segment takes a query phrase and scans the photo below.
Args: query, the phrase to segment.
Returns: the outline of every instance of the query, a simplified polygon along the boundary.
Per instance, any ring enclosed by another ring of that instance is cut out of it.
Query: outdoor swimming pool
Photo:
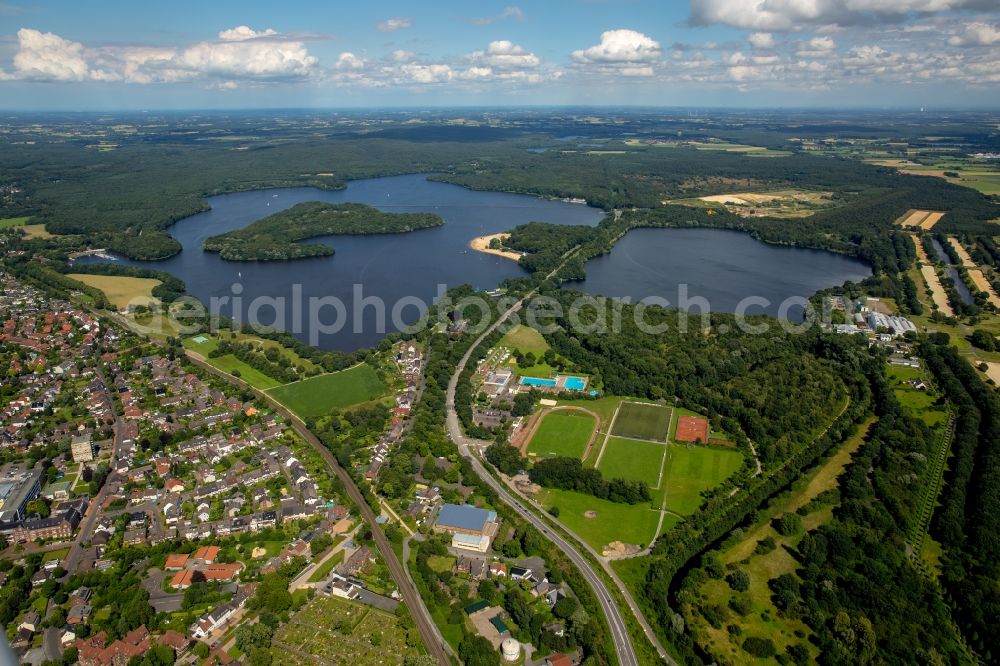
[[[519,382],[523,385],[538,387],[554,388],[557,384],[556,379],[548,379],[529,377],[521,377]]]
[[[572,391],[583,391],[586,387],[588,381],[586,377],[580,377],[559,375],[554,379],[530,377],[520,377],[520,384],[540,388],[560,388]]]

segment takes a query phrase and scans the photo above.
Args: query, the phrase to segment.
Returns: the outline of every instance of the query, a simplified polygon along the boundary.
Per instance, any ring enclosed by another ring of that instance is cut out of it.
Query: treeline
[[[994,389],[984,383],[975,370],[954,348],[947,346],[947,336],[935,335],[921,346],[921,354],[941,389],[956,408],[956,421],[950,461],[940,507],[932,523],[932,533],[945,550],[942,559],[942,580],[952,607],[952,613],[972,647],[988,663],[996,663],[999,658],[1000,632],[996,620],[1000,615],[1000,589],[996,586],[1000,576],[1000,397]]]
[[[424,213],[387,213],[366,205],[353,203],[333,204],[318,202],[305,202],[236,230],[206,239],[202,245],[206,251],[219,253],[223,259],[234,261],[271,261],[334,255],[334,248],[320,244],[305,244],[296,242],[309,238],[331,235],[359,235],[401,233],[438,226],[444,223],[440,216]]]
[[[565,457],[552,457],[540,460],[529,470],[529,476],[532,482],[544,487],[576,491],[617,503],[635,504],[652,501],[648,486],[640,481],[633,481],[617,478],[605,479],[597,468],[584,468],[581,459]]]

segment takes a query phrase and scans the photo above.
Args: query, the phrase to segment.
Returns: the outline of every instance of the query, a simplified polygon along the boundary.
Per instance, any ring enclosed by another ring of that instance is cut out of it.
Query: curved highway
[[[575,546],[551,528],[532,511],[527,508],[488,472],[473,449],[489,443],[468,438],[463,433],[455,407],[455,394],[459,378],[474,351],[483,340],[523,306],[524,301],[535,292],[531,292],[502,314],[468,349],[457,366],[449,382],[446,397],[448,434],[462,455],[468,459],[478,475],[496,492],[500,499],[566,554],[587,581],[596,595],[610,628],[619,663],[623,666],[639,666],[635,650],[620,611],[600,576],[593,570],[590,564]]]

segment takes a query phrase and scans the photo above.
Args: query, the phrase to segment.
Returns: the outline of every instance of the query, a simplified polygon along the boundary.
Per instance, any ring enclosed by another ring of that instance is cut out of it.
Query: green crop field
[[[384,395],[386,389],[373,368],[366,364],[360,364],[344,371],[321,375],[275,388],[267,392],[302,418],[321,416],[328,413],[331,409],[347,407],[374,399]]]
[[[668,457],[664,474],[666,498],[666,509],[684,515],[689,515],[698,509],[702,502],[701,493],[720,484],[740,468],[743,462],[743,455],[736,450],[698,445],[689,447],[682,445],[669,444],[668,449]]]
[[[612,435],[616,436],[650,440],[661,442],[666,441],[670,425],[671,409],[658,405],[653,405],[630,402],[622,402],[612,428]]]
[[[574,411],[555,411],[545,416],[528,446],[528,453],[543,457],[562,456],[580,458],[584,452],[595,426],[595,419],[588,414]]]
[[[17,217],[13,218],[0,218],[0,229],[24,225],[31,218],[27,217]]]
[[[665,444],[659,444],[615,437],[610,437],[606,444],[598,468],[606,479],[617,478],[644,482],[652,489],[658,486],[660,472],[667,449]]]

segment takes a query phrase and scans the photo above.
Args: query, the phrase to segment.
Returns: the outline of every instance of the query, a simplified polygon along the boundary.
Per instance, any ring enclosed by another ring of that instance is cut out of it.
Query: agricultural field
[[[111,303],[120,310],[124,311],[131,305],[158,306],[160,301],[152,295],[152,289],[161,284],[160,280],[149,278],[143,278],[124,276],[70,273],[66,276],[102,291]]]
[[[652,490],[660,486],[660,477],[666,458],[667,444],[641,441],[616,437],[609,437],[605,445],[597,467],[605,478],[617,478],[645,482]]]
[[[276,632],[272,649],[275,664],[290,663],[289,656],[298,664],[334,664],[346,666],[360,663],[389,665],[402,664],[406,657],[420,654],[418,649],[409,645],[407,632],[400,626],[395,616],[349,601],[331,597],[316,597]]]
[[[788,189],[770,192],[747,192],[705,196],[694,199],[684,199],[670,202],[699,207],[712,207],[721,204],[730,212],[743,217],[769,217],[785,219],[805,218],[813,215],[817,211],[832,207],[835,203],[833,199],[833,193],[828,191],[810,191],[795,189]]]
[[[912,209],[896,220],[899,225],[905,228],[917,228],[925,230],[930,230],[944,217],[945,213],[941,212]]]
[[[666,442],[671,422],[671,409],[660,405],[631,402],[622,402],[614,421],[611,432],[612,436],[649,440],[659,442]]]
[[[744,593],[734,592],[724,580],[707,579],[694,590],[695,602],[684,607],[685,620],[696,629],[695,634],[704,638],[698,641],[714,656],[731,663],[754,663],[753,659],[739,647],[744,637],[755,636],[772,640],[781,654],[792,644],[803,644],[809,651],[811,662],[817,658],[816,648],[807,640],[812,631],[800,619],[780,613],[773,602],[768,582],[781,575],[794,573],[798,565],[792,553],[805,531],[814,529],[831,519],[834,504],[815,500],[836,488],[838,479],[864,441],[865,434],[873,422],[873,417],[835,453],[809,474],[795,482],[791,490],[775,498],[762,514],[763,520],[747,530],[745,534],[718,553],[720,562],[726,567],[742,569],[749,575],[750,588]],[[780,534],[771,521],[806,506],[802,520],[803,530],[787,536]],[[718,608],[726,618],[719,629],[710,625],[700,611],[709,608]],[[741,615],[729,605],[731,600],[746,603],[750,610]],[[767,539],[774,540],[774,548],[757,548],[760,542]],[[736,625],[740,631],[735,636],[726,630],[729,625]]]
[[[320,375],[269,390],[269,394],[302,418],[323,416],[333,409],[339,409],[370,401],[384,395],[386,388],[371,365],[362,363],[339,372]]]
[[[577,410],[559,410],[545,415],[528,445],[527,450],[529,455],[544,457],[563,456],[581,458],[596,426],[596,422],[593,416]]]
[[[14,218],[0,218],[0,229],[15,227],[25,225],[30,218],[28,217],[16,217]]]

